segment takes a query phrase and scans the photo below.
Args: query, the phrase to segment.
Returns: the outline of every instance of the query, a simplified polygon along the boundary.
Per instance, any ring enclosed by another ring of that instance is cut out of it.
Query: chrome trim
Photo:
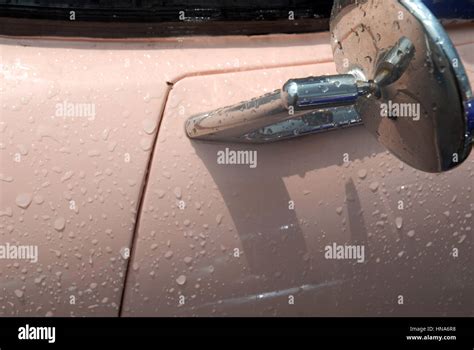
[[[362,121],[358,114],[352,106],[334,107],[310,112],[298,118],[291,119],[256,130],[242,136],[239,142],[259,143],[263,143],[279,141],[306,135],[348,127],[362,125]]]
[[[471,87],[463,64],[451,40],[441,24],[431,12],[428,7],[419,0],[399,0],[401,4],[405,6],[410,13],[416,17],[422,24],[428,34],[435,39],[435,43],[446,56],[451,63],[451,68],[454,72],[459,89],[462,97],[463,107],[465,112],[466,132],[465,136],[466,147],[470,147],[470,144],[474,142],[473,136],[474,126],[474,113],[473,108],[474,102]]]
[[[426,7],[419,0],[335,0],[331,20],[331,43],[337,71],[341,74],[359,71],[370,81],[375,81],[380,89],[379,94],[373,94],[359,99],[355,107],[362,119],[365,127],[375,136],[377,140],[402,161],[419,170],[430,172],[440,172],[450,170],[463,163],[467,158],[471,150],[472,130],[474,126],[472,107],[472,95],[467,77],[457,52],[444,29]],[[406,49],[407,57],[413,56],[408,64],[403,64],[404,59],[397,59],[397,51],[389,50],[393,42],[407,37],[414,46],[399,41],[401,47]],[[401,113],[400,117],[389,115],[382,111],[397,106],[415,106],[416,112]],[[397,69],[390,72],[392,64],[397,62],[401,67],[406,66],[405,74],[397,74]],[[380,60],[385,60],[382,65],[378,64]]]
[[[359,97],[371,92],[371,85],[366,83],[358,82],[352,74],[343,74],[331,76],[311,77],[300,79],[292,79],[286,82],[281,90],[277,90],[266,95],[213,111],[193,116],[186,121],[185,127],[187,135],[191,138],[205,140],[241,142],[271,142],[344,126],[348,126],[360,123],[360,118],[355,116],[355,110],[351,107],[351,112],[344,116],[345,108],[338,112],[334,109],[353,105]]]

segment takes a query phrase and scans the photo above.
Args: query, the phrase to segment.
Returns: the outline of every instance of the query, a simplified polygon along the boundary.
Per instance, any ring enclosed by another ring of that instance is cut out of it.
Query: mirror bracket
[[[440,172],[452,169],[462,163],[471,153],[474,128],[474,101],[468,78],[455,48],[440,23],[420,0],[393,0],[388,4],[375,0],[335,0],[330,22],[332,47],[338,75],[312,77],[288,80],[281,89],[259,97],[210,112],[192,116],[185,122],[185,130],[190,139],[231,142],[271,142],[362,123],[375,138],[397,157],[414,168],[428,172]],[[403,108],[408,113],[386,112],[392,106]]]
[[[376,79],[369,81],[358,72],[328,76],[310,77],[299,79],[289,79],[282,88],[264,96],[206,113],[193,116],[186,121],[186,133],[191,139],[263,143],[281,140],[322,131],[326,131],[340,127],[360,124],[361,121],[353,107],[359,97],[373,94],[380,97],[380,88],[396,81],[402,76],[414,55],[414,46],[408,38],[403,37],[385,54],[378,64],[378,73]]]

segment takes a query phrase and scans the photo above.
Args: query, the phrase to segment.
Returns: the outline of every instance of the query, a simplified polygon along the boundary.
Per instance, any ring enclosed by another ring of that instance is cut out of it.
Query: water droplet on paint
[[[180,285],[184,285],[186,282],[186,276],[182,275],[180,275],[176,280],[177,284]]]
[[[44,198],[40,195],[37,195],[33,198],[36,204],[42,204],[44,202]]]
[[[91,157],[96,157],[100,156],[100,151],[98,150],[89,150],[88,152],[88,156]]]
[[[148,137],[149,138],[142,138],[140,141],[140,147],[145,151],[149,151],[152,147],[152,139]]]
[[[375,181],[376,182],[372,182],[369,186],[369,187],[372,192],[376,192],[379,186],[379,183]]]
[[[143,130],[148,134],[152,134],[155,132],[157,124],[155,120],[150,119],[146,119],[142,121]]]
[[[28,193],[20,193],[16,198],[16,203],[20,208],[25,209],[29,206],[32,200],[32,195]]]
[[[395,224],[397,228],[397,229],[401,229],[403,224],[403,219],[401,217],[397,217],[395,220]]]
[[[175,187],[174,192],[175,195],[177,199],[181,199],[182,195],[182,191],[180,187]]]
[[[3,173],[0,173],[0,181],[8,182],[12,182],[13,181],[13,177],[4,175]]]
[[[364,179],[367,175],[367,170],[365,169],[360,169],[357,174],[359,175],[357,176],[361,179]]]
[[[65,226],[65,219],[63,217],[59,217],[55,220],[54,225],[54,229],[58,231],[60,231],[64,230]]]

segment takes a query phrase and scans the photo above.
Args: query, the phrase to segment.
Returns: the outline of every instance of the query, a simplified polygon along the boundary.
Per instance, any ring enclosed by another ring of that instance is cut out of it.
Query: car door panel
[[[330,61],[331,53],[327,45],[328,33],[317,34],[153,39],[120,40],[41,38],[0,38],[1,61],[0,80],[1,87],[0,152],[1,171],[0,192],[0,234],[3,244],[37,246],[38,262],[0,259],[0,316],[118,316],[120,308],[129,254],[146,173],[164,106],[172,84],[188,76],[271,67],[306,64],[319,60]],[[93,115],[74,115],[74,108],[85,104],[93,109]],[[71,116],[67,111],[70,105],[73,109]],[[175,132],[182,132],[181,125]]]
[[[333,62],[186,77],[175,84],[168,98],[154,152],[135,239],[131,267],[127,281],[123,310],[123,316],[347,316],[410,315],[415,316],[472,315],[474,280],[469,268],[473,263],[472,235],[474,155],[454,171],[437,175],[416,171],[389,154],[364,128],[359,126],[265,145],[194,141],[185,136],[183,125],[189,116],[238,102],[273,90],[290,78],[335,73]],[[452,34],[472,83],[473,79],[473,43],[469,36],[473,29],[455,29]],[[325,249],[332,244],[365,246],[364,262],[327,259]],[[257,151],[256,168],[246,165],[219,164],[217,156],[227,148],[232,151]]]

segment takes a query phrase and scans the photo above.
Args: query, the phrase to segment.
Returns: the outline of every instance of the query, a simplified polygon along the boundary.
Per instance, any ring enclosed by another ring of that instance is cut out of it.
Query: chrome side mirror
[[[191,117],[186,122],[186,132],[189,137],[195,139],[235,142],[270,142],[335,128],[363,123],[379,142],[400,159],[417,169],[429,172],[439,172],[451,169],[463,162],[468,156],[472,147],[474,124],[474,103],[469,82],[461,61],[447,34],[434,16],[419,0],[395,0],[391,1],[371,0],[362,1],[350,0],[335,0],[331,20],[331,38],[334,58],[339,75],[292,79],[285,83],[281,90],[231,106]]]

